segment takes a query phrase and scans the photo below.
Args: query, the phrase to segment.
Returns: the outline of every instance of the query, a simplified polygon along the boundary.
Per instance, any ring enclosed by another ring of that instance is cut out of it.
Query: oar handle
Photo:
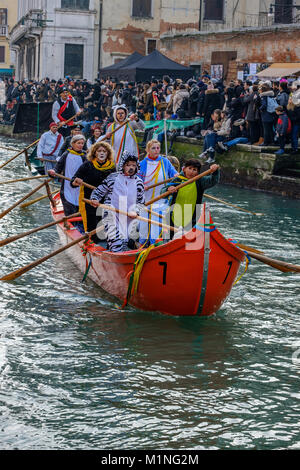
[[[61,174],[59,174],[55,173],[55,177],[62,179],[63,179],[70,182],[72,181],[71,178],[69,178]],[[82,184],[86,187],[93,190],[97,188],[96,187],[84,182]]]
[[[119,126],[114,130],[110,132],[108,132],[112,135],[113,135],[117,132],[127,124],[130,122],[130,119],[125,120],[120,126]],[[103,139],[98,141],[98,143],[103,142],[107,140],[109,140],[105,138]]]
[[[57,161],[55,160],[47,159],[43,158],[39,158],[37,159],[42,162],[46,162],[55,163],[56,165]]]
[[[177,192],[182,188],[188,185],[193,183],[202,178],[213,173],[215,171],[211,169],[209,169],[201,174],[177,186],[176,187],[176,191],[174,192]],[[156,197],[149,201],[144,205],[148,206],[151,205],[159,200],[167,197],[171,194],[174,194],[169,191],[168,191]]]
[[[64,126],[68,124],[70,122],[74,120],[77,116],[77,114],[76,114],[70,118],[69,119],[65,121],[61,121],[61,122],[57,124],[58,129],[59,129]]]

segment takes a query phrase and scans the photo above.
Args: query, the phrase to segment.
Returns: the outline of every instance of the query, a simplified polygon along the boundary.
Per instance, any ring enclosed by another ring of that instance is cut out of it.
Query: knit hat
[[[49,126],[50,129],[55,126],[56,126],[57,128],[58,124],[54,122],[51,122]]]
[[[86,141],[86,139],[83,134],[80,134],[73,136],[71,140],[71,145],[76,142],[80,140],[82,140]]]

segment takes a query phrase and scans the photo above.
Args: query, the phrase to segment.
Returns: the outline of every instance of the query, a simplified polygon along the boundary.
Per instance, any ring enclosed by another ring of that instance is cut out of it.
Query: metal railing
[[[6,25],[0,25],[0,36],[3,36],[8,37],[8,26]]]

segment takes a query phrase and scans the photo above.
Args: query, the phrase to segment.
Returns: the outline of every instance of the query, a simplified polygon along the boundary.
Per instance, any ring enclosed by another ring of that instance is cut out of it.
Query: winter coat
[[[243,105],[242,98],[237,98],[232,100],[229,106],[229,114],[233,122],[236,120],[241,119],[243,115],[244,106]]]
[[[286,113],[283,113],[278,116],[278,119],[276,127],[276,132],[280,135],[285,135],[287,131],[289,122],[288,121],[288,117]]]
[[[278,103],[278,105],[282,106],[286,109],[288,103],[289,97],[288,93],[284,92],[279,92],[277,96],[276,95],[276,99]]]
[[[261,114],[261,118],[262,122],[268,122],[270,123],[274,121],[275,116],[273,113],[269,113],[267,110],[268,104],[268,99],[266,98],[270,97],[273,98],[274,96],[274,92],[271,90],[267,91],[260,94],[261,102],[260,110]]]
[[[248,95],[246,95],[243,99],[243,103],[248,105],[246,117],[245,119],[249,122],[253,122],[258,120],[260,119],[260,115],[257,103],[258,92],[253,92]]]
[[[294,109],[287,110],[287,114],[291,121],[293,125],[300,125],[300,104],[299,106],[295,106]]]
[[[189,98],[189,93],[187,90],[179,89],[175,94],[173,100],[173,113],[177,113],[177,111],[181,106],[184,100]]]
[[[222,121],[221,127],[219,131],[217,131],[217,135],[227,137],[230,135],[231,129],[231,118],[227,118]]]
[[[207,120],[213,112],[217,109],[221,109],[221,99],[220,94],[218,89],[209,89],[205,91],[205,96],[203,109],[203,113],[205,116]]]

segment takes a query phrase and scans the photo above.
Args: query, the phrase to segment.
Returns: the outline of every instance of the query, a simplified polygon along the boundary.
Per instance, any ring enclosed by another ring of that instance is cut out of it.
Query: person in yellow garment
[[[135,133],[136,130],[144,130],[145,126],[144,122],[135,114],[129,115],[127,108],[123,105],[119,105],[114,108],[114,122],[108,127],[106,135],[101,138],[106,139],[111,139],[111,144],[114,150],[115,157],[115,163],[117,166],[123,154],[126,150],[130,154],[139,157],[139,153],[137,139]],[[125,122],[128,117],[130,121],[124,126],[118,130],[113,135],[112,133]],[[100,138],[98,141],[102,140]]]
[[[176,187],[201,173],[201,164],[199,160],[195,159],[190,159],[185,162],[181,173],[171,182],[165,185],[161,192],[162,193],[169,191],[172,193],[168,197],[168,204],[171,210],[170,219],[170,226],[183,227],[184,230],[189,230],[194,227],[200,214],[200,207],[202,203],[203,195],[205,190],[214,186],[219,183],[220,177],[220,167],[216,164],[211,165],[210,169],[214,172],[210,175],[202,178],[176,191]]]
[[[93,186],[97,187],[112,173],[116,171],[114,160],[114,153],[112,147],[106,142],[98,142],[91,147],[87,156],[87,161],[80,166],[72,178],[71,185],[74,188],[80,186],[79,203],[79,209],[81,213],[85,232],[90,232],[95,229],[101,220],[101,216],[97,216],[97,209],[89,204],[84,203],[83,198],[89,199],[93,190],[83,185],[83,182],[87,183]],[[96,233],[91,239],[96,243],[100,242],[99,238]]]

